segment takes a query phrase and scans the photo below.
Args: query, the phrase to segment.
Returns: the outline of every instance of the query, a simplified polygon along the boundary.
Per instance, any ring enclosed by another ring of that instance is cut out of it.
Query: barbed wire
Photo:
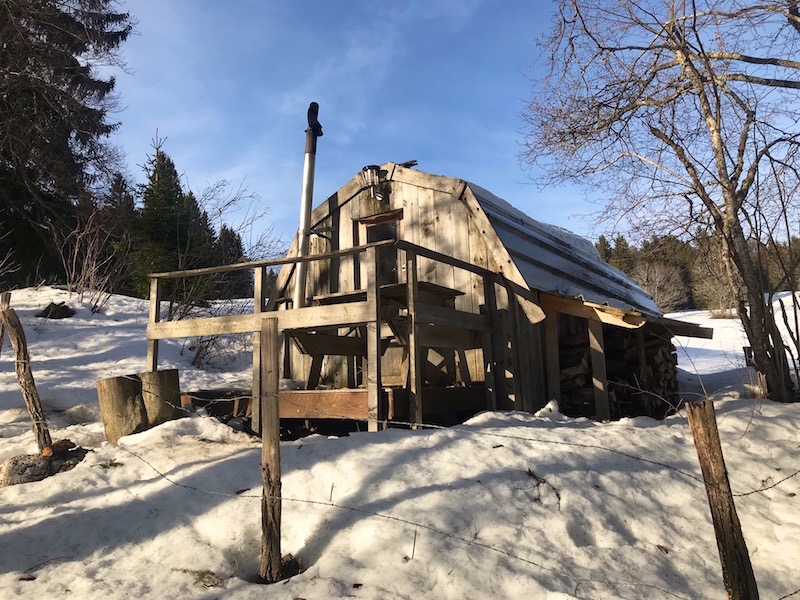
[[[479,431],[460,425],[444,426],[438,424],[394,419],[368,418],[355,420],[375,423],[381,426],[390,425],[409,428],[418,427],[434,430],[453,431],[476,437],[483,436],[527,442],[533,442],[571,448],[599,450],[669,470],[705,486],[709,485],[702,477],[661,461],[647,458],[617,449],[597,444],[572,441],[555,440],[534,436],[526,436],[497,432]],[[309,418],[344,420],[353,420],[351,416],[301,404],[284,397],[281,401],[307,411],[313,411],[318,416]],[[743,497],[769,490],[788,480],[800,475],[800,469],[773,484],[745,492],[732,492],[733,497]],[[176,405],[170,402],[162,395],[157,393],[153,396],[174,409],[192,415],[197,409]],[[191,398],[203,400],[207,407],[219,403],[231,402],[234,398],[210,400],[187,394]],[[167,387],[166,390],[181,395],[179,390]],[[248,398],[252,401],[252,395],[242,394],[238,398]],[[138,381],[136,376],[127,375],[122,377]]]
[[[282,498],[266,497],[283,501],[328,507],[355,512],[423,529],[444,537],[506,556],[578,583],[592,583],[613,586],[633,586],[654,589],[676,598],[684,597],[653,585],[640,582],[618,582],[571,575],[500,548],[419,522],[354,506],[327,501],[286,497]],[[450,431],[473,436],[481,436],[562,446],[569,448],[591,449],[604,451],[648,464],[668,469],[688,479],[707,485],[702,478],[669,464],[597,444],[548,439],[534,436],[527,436],[475,430],[460,426],[444,426],[432,423],[422,423],[392,419],[367,418],[358,420],[380,424]],[[161,477],[172,485],[201,493],[236,498],[262,499],[264,495],[234,494],[206,490],[174,481],[137,453],[124,446],[117,446],[145,463]],[[280,400],[306,410],[313,410],[322,419],[349,419],[348,415],[338,414],[319,408],[311,408],[287,398]],[[772,489],[800,474],[798,470],[775,482],[747,492],[732,494],[737,497],[747,496]],[[192,414],[194,409],[176,405],[160,394],[150,393],[161,402],[187,414]],[[203,399],[207,406],[228,402],[233,399],[223,398],[219,399]],[[799,590],[783,596],[780,600],[800,594]],[[171,392],[180,394],[180,389],[166,389]],[[131,379],[139,379],[133,375],[122,376]],[[533,549],[527,549],[539,555],[544,554]],[[708,396],[701,378],[701,387]],[[193,400],[200,398],[188,394]],[[26,363],[32,362],[27,358]]]
[[[151,468],[158,476],[174,486],[199,493],[236,499],[279,500],[277,501],[341,509],[406,525],[428,531],[437,535],[508,557],[562,577],[579,585],[586,583],[600,584],[612,587],[642,587],[658,591],[675,598],[690,600],[690,598],[648,583],[631,581],[630,582],[596,579],[589,577],[579,577],[542,564],[504,549],[482,542],[434,527],[434,526],[389,514],[373,511],[355,506],[328,501],[259,494],[232,493],[209,490],[175,481],[139,454],[122,445],[116,446],[133,456]],[[530,552],[544,556],[546,554],[531,548],[525,548]]]

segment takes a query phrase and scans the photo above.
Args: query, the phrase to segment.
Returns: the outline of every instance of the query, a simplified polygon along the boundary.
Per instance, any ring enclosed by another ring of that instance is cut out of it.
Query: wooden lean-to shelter
[[[710,337],[710,330],[664,318],[651,297],[626,275],[602,261],[591,243],[562,229],[537,222],[488,191],[465,180],[428,174],[399,164],[368,167],[314,209],[305,296],[308,308],[293,310],[295,263],[284,264],[264,311],[276,311],[282,320],[282,377],[304,391],[283,391],[281,412],[288,415],[294,402],[300,418],[369,417],[373,426],[383,420],[450,422],[486,409],[537,411],[554,398],[565,413],[606,419],[629,415],[664,416],[674,403],[677,390],[673,334]],[[297,239],[287,257],[296,256]]]
[[[157,371],[159,339],[233,333],[253,333],[253,397],[272,397],[276,378],[270,357],[279,354],[279,418],[365,420],[373,430],[389,421],[409,423],[453,423],[485,409],[536,411],[553,399],[566,415],[611,419],[629,415],[665,416],[677,402],[676,359],[671,339],[675,334],[711,338],[711,330],[663,317],[652,298],[623,273],[603,262],[589,242],[565,230],[536,221],[484,189],[465,180],[428,174],[403,165],[391,163],[366,168],[311,212],[308,255],[297,256],[297,238],[285,259],[152,275],[147,371]],[[252,314],[161,322],[161,283],[169,278],[210,276],[228,270],[254,270],[254,308]],[[267,268],[281,267],[271,296],[266,293]],[[260,404],[253,402],[257,430]],[[299,263],[305,276],[296,277]]]

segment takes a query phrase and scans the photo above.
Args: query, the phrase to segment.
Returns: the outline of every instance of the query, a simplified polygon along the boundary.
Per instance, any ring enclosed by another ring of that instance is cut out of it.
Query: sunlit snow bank
[[[396,598],[720,598],[723,594],[717,550],[696,456],[685,420],[679,414],[661,422],[641,417],[602,425],[583,419],[565,419],[551,404],[534,416],[517,413],[482,413],[460,427],[443,430],[391,431],[332,439],[316,436],[282,444],[283,488],[283,552],[298,556],[306,571],[288,581],[267,588],[253,584],[260,541],[260,443],[209,418],[187,418],[121,439],[118,447],[103,443],[93,387],[97,378],[140,371],[144,368],[146,309],[143,301],[114,297],[106,314],[94,315],[81,306],[75,318],[38,324],[32,314],[50,301],[69,300],[65,293],[47,288],[15,292],[12,298],[29,335],[34,372],[56,437],[68,437],[95,450],[73,470],[45,481],[0,489],[0,596],[11,598]],[[799,477],[800,407],[728,396],[715,403],[730,475],[737,505],[763,598],[779,598],[800,588],[796,565],[800,550]],[[7,350],[0,359],[0,458],[35,449]],[[732,327],[708,345],[687,347],[704,373],[719,377],[737,368],[741,346],[732,323],[698,317],[704,325]],[[176,343],[166,348],[165,365],[180,367],[182,380],[199,385],[210,379],[232,382],[248,377],[245,366],[234,373],[193,371]]]

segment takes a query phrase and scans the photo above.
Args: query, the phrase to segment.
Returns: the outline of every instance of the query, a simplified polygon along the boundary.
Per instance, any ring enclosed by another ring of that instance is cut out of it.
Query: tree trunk
[[[32,373],[29,354],[23,328],[14,310],[9,308],[0,312],[0,316],[15,353],[15,370],[25,403],[32,421],[32,427],[40,452],[52,446],[52,442]]]
[[[729,254],[742,278],[749,305],[748,311],[740,301],[738,313],[753,352],[753,357],[757,370],[765,377],[769,399],[780,402],[794,402],[798,400],[788,369],[783,341],[775,322],[772,307],[765,298],[765,291],[762,286],[760,269],[752,260],[744,233],[737,222],[728,225],[725,237]]]

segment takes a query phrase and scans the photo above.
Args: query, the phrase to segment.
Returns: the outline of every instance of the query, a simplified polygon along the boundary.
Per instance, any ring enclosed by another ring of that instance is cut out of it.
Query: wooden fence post
[[[262,375],[261,352],[261,332],[257,331],[252,334],[253,352],[253,376],[251,400],[250,404],[252,421],[251,428],[255,433],[260,434],[262,426],[261,421],[261,404],[260,399],[262,395],[262,383],[261,379]],[[264,304],[265,292],[264,288],[266,271],[266,267],[255,267],[254,272],[254,316],[257,318],[264,310]]]
[[[260,347],[261,359],[261,392],[262,468],[262,533],[261,556],[259,574],[266,583],[276,583],[281,577],[281,475],[280,452],[279,387],[279,363],[278,318],[272,317],[262,319]]]
[[[733,499],[722,452],[712,400],[685,403],[689,425],[693,435],[709,502],[721,562],[723,579],[729,600],[757,600],[759,596],[755,578]]]
[[[160,279],[155,277],[150,277],[150,284],[149,324],[154,324],[160,322],[161,286]],[[152,372],[157,371],[159,343],[159,339],[148,339],[147,344],[146,370]]]
[[[14,309],[8,308],[0,312],[0,319],[13,347],[15,354],[15,370],[25,403],[32,421],[32,427],[40,452],[52,446],[52,441],[35,384],[30,364],[30,358],[23,328]]]

